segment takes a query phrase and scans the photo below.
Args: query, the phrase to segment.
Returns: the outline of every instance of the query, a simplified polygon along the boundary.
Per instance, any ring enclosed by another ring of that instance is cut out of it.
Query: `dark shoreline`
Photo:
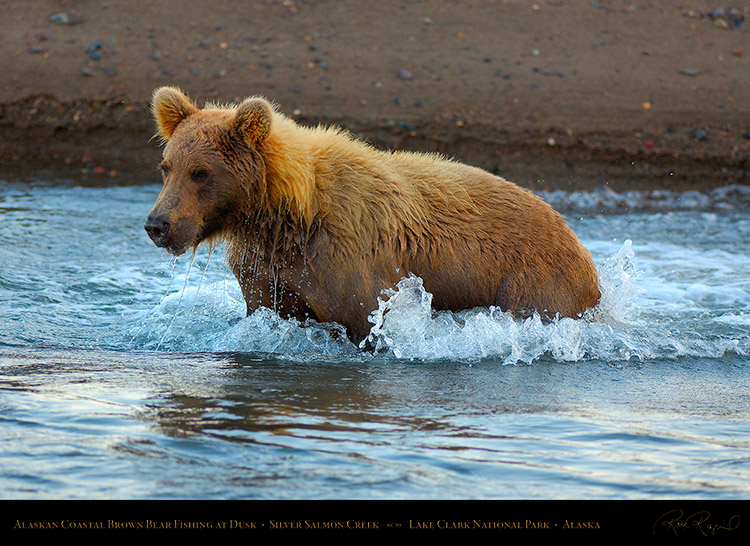
[[[307,125],[339,125],[379,148],[407,150],[439,153],[482,168],[534,190],[589,190],[605,184],[616,191],[662,189],[677,191],[697,190],[704,191],[735,184],[746,184],[750,179],[750,160],[747,156],[704,153],[675,144],[684,154],[674,151],[649,152],[630,148],[626,139],[610,133],[604,136],[607,146],[591,146],[582,138],[557,138],[552,146],[546,133],[532,131],[511,134],[499,127],[465,125],[459,133],[449,124],[431,123],[402,126],[391,121],[364,123],[348,120],[313,119],[298,117],[298,122]],[[156,183],[160,180],[155,168],[161,153],[153,134],[148,104],[128,105],[121,101],[60,103],[45,97],[0,106],[0,134],[5,142],[0,155],[0,170],[5,179],[35,178],[50,173],[78,178],[93,184],[111,183],[122,184]]]

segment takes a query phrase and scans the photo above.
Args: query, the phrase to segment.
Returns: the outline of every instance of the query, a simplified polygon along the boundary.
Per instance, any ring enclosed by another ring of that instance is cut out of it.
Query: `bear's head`
[[[165,144],[162,161],[159,167],[163,177],[164,186],[146,220],[145,229],[155,244],[175,255],[183,254],[190,247],[196,248],[201,242],[220,238],[233,224],[247,218],[247,211],[264,191],[265,167],[259,151],[269,133],[273,112],[271,105],[262,98],[248,98],[235,108],[208,107],[200,109],[177,88],[161,87],[154,92],[152,107],[159,136]]]

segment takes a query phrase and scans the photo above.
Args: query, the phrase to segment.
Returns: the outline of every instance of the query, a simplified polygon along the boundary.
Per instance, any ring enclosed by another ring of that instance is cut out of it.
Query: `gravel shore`
[[[338,124],[381,147],[441,152],[536,189],[586,189],[605,184],[615,188],[695,189],[747,183],[750,153],[750,14],[749,8],[672,1],[651,2],[503,1],[334,1],[176,2],[115,2],[68,1],[0,2],[3,85],[0,89],[0,131],[3,143],[0,161],[5,179],[48,171],[80,176],[94,184],[156,182],[159,152],[148,107],[153,88],[176,84],[198,101],[233,102],[250,95],[265,95],[303,124]]]

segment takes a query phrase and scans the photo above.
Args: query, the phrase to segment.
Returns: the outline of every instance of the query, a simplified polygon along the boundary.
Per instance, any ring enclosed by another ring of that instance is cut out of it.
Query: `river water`
[[[245,319],[241,294],[219,250],[174,259],[150,243],[141,225],[159,190],[158,186],[85,187],[66,180],[0,182],[0,498],[18,499],[749,499],[750,491],[750,187],[729,187],[706,193],[633,192],[619,195],[603,187],[589,194],[553,192],[542,195],[565,213],[572,228],[592,253],[601,277],[602,303],[584,320],[520,321],[493,309],[433,314],[419,278],[407,277],[372,315],[374,355],[319,327],[305,327],[262,310]]]

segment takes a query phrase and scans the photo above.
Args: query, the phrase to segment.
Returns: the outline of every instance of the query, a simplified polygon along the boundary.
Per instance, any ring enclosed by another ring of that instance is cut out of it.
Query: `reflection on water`
[[[225,498],[605,498],[680,497],[733,498],[747,496],[750,439],[748,395],[736,389],[747,377],[746,362],[687,360],[616,367],[602,363],[562,365],[546,360],[531,366],[505,366],[488,360],[470,366],[447,362],[416,364],[390,359],[367,363],[296,362],[249,354],[172,355],[43,350],[34,354],[1,354],[4,420],[3,480],[6,497]]]
[[[750,218],[745,211],[706,209],[579,217],[569,209],[570,222],[598,263],[605,298],[586,321],[520,321],[492,309],[432,314],[418,279],[406,281],[373,317],[374,354],[365,352],[324,329],[281,320],[266,310],[244,319],[244,304],[219,252],[174,261],[150,245],[140,226],[159,188],[82,188],[59,185],[0,184],[0,419],[0,481],[3,498],[744,498],[750,497],[750,402],[747,388],[750,369]]]

